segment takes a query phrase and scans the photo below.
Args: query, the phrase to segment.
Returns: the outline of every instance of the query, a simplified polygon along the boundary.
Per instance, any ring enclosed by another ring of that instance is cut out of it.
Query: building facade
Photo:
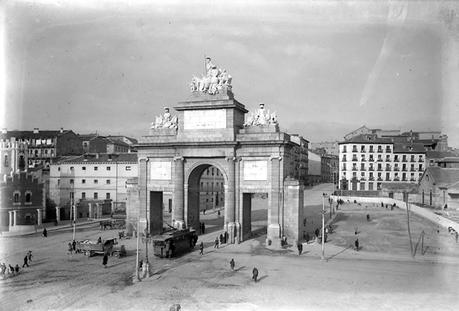
[[[224,178],[221,172],[217,168],[212,166],[206,169],[203,173],[200,180],[200,206],[199,204],[200,211],[203,211],[211,209],[220,208],[224,206]]]
[[[131,178],[138,176],[137,153],[124,153],[122,154],[86,154],[82,156],[64,158],[50,167],[50,199],[61,209],[60,213],[62,220],[70,216],[70,207],[73,202],[76,203],[87,200],[110,200],[116,205],[126,205],[127,197],[126,181]]]
[[[123,139],[111,138],[103,136],[96,134],[88,134],[84,135],[79,135],[84,153],[126,153],[131,152],[131,145],[123,141]]]
[[[410,143],[406,144],[400,143],[394,143],[390,138],[381,138],[374,134],[368,134],[364,135],[359,135],[340,143],[339,164],[339,188],[345,190],[368,191],[380,190],[383,183],[401,182],[412,183],[417,183],[425,170],[426,164],[425,149],[422,144]]]
[[[11,131],[3,130],[0,136],[0,141],[4,143],[15,144],[13,143],[23,144],[27,144],[27,167],[33,167],[40,166],[47,167],[57,159],[62,156],[73,155],[81,155],[83,152],[81,142],[77,134],[70,130],[48,130],[42,131],[36,128],[32,131]]]
[[[35,230],[35,225],[41,225],[43,217],[43,185],[40,181],[24,171],[19,173],[15,173],[5,178],[5,180],[0,182],[0,231],[18,232]]]

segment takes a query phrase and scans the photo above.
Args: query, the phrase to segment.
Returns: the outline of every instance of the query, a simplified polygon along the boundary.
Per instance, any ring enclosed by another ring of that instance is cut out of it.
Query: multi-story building
[[[375,134],[362,134],[340,143],[339,164],[339,188],[345,190],[357,190],[362,191],[381,190],[382,183],[393,183],[397,182],[412,183],[417,183],[425,170],[426,164],[426,151],[423,144],[414,142],[403,143],[393,142],[391,138],[379,137]]]
[[[200,180],[200,210],[207,210],[212,209],[219,208],[224,206],[224,178],[220,171],[215,167],[212,166],[206,169],[203,173]]]
[[[324,154],[322,155],[321,156],[321,169],[322,181],[328,183],[332,183],[337,184],[338,182],[339,162],[338,155]]]
[[[82,200],[111,200],[117,206],[126,204],[127,196],[126,182],[127,180],[138,176],[137,153],[124,153],[120,154],[86,154],[82,156],[64,158],[50,167],[50,198],[61,209],[60,214],[63,219],[70,216],[70,207],[72,203],[76,203]]]
[[[11,176],[6,176],[4,181],[0,181],[0,231],[8,231],[12,232],[27,231],[35,231],[35,225],[41,225],[43,217],[43,184],[31,175],[25,172],[12,173]]]
[[[2,130],[0,137],[1,142],[13,144],[17,143],[21,144],[26,143],[28,153],[26,157],[28,167],[33,167],[41,165],[47,167],[57,159],[62,156],[73,155],[79,155],[83,153],[81,142],[77,134],[70,130],[66,130],[62,129],[58,130],[50,130],[40,131],[37,127],[32,131],[12,131]]]
[[[340,142],[336,141],[324,141],[326,142],[322,142],[312,143],[311,142],[310,147],[314,152],[322,154],[326,154],[338,156],[339,152],[338,143]]]
[[[16,138],[12,138],[8,141],[0,141],[0,158],[1,162],[0,167],[0,176],[3,181],[5,175],[9,175],[22,171],[27,171],[28,151],[28,147],[26,142],[19,142],[14,139]]]
[[[131,152],[131,147],[129,143],[125,143],[123,139],[111,138],[103,136],[96,134],[87,134],[85,135],[79,135],[80,139],[81,139],[83,151],[86,153],[124,153]]]
[[[309,150],[308,153],[308,175],[307,185],[311,186],[322,182],[322,164],[321,155],[313,152]]]

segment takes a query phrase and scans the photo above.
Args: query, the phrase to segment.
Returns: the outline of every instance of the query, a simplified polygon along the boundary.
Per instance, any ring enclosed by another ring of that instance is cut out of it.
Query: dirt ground
[[[156,258],[150,253],[152,277],[134,283],[136,239],[122,240],[128,251],[128,256],[120,259],[109,257],[107,269],[103,268],[101,255],[88,258],[80,254],[67,255],[67,244],[72,235],[72,230],[51,232],[46,239],[39,235],[0,239],[0,262],[21,264],[27,250],[32,250],[34,256],[30,268],[24,268],[19,275],[0,281],[0,291],[2,298],[2,310],[168,310],[171,305],[177,303],[185,310],[437,310],[459,310],[459,251],[454,239],[442,228],[438,234],[435,226],[417,217],[412,217],[411,226],[413,238],[418,238],[421,231],[425,230],[424,255],[419,251],[414,259],[410,256],[406,233],[406,212],[349,205],[343,207],[334,224],[335,230],[325,245],[325,260],[321,260],[321,246],[316,243],[305,244],[301,257],[294,246],[278,251],[267,250],[264,245],[266,236],[262,234],[240,244],[224,246],[218,249],[213,248],[213,241],[218,231],[219,218],[215,214],[206,216],[211,233],[199,237],[205,244],[204,256],[197,250],[173,260]],[[100,231],[97,227],[80,228],[76,233],[78,239],[112,238],[118,236],[115,230]],[[356,225],[362,249],[358,252],[348,247],[354,240]],[[258,267],[260,274],[257,284],[250,279],[253,267]],[[229,263],[232,257],[236,263],[235,271],[230,270]],[[145,245],[141,245],[141,258],[144,258]],[[370,209],[371,222],[367,222],[366,215]],[[259,220],[253,224],[261,227],[264,223]]]

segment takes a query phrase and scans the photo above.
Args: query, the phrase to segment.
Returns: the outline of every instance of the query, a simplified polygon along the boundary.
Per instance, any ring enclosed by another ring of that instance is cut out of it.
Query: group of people
[[[201,222],[200,225],[200,234],[205,234],[205,226],[204,222]]]
[[[73,241],[68,243],[68,253],[71,255],[74,251],[75,253],[77,252],[76,247],[76,242],[74,239]]]
[[[18,274],[19,274],[20,270],[19,264],[16,264],[14,267],[10,264],[6,265],[5,263],[1,263],[0,266],[0,274],[2,279],[4,279],[10,276],[14,276]],[[29,264],[32,260],[33,254],[32,256],[32,251],[29,250],[26,254],[24,258],[24,262],[22,267],[30,267]]]
[[[216,237],[214,245],[214,248],[219,248],[222,244],[226,244],[228,240],[229,236],[228,232],[225,231],[225,232]]]

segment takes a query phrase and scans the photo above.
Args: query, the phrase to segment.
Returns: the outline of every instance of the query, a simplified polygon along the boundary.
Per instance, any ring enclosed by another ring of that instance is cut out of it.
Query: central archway
[[[224,229],[225,201],[225,193],[226,179],[222,169],[215,163],[196,164],[191,170],[186,182],[187,195],[186,221],[188,225],[196,230],[198,234],[213,232]],[[201,231],[201,223],[205,223],[205,232]]]

